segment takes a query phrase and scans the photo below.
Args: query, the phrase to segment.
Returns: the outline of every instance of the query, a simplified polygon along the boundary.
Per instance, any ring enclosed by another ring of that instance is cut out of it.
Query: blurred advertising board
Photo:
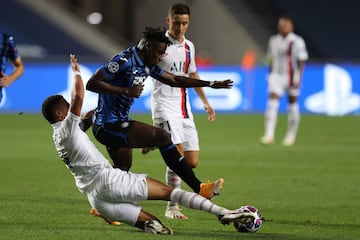
[[[308,63],[305,68],[301,93],[299,100],[301,112],[312,114],[324,114],[334,116],[340,116],[350,114],[360,114],[360,65],[350,64],[312,64]],[[209,68],[199,68],[200,78],[207,80],[233,79],[235,86],[231,89],[219,89],[204,88],[209,101],[218,113],[263,113],[265,109],[267,93],[266,78],[269,70],[264,66],[258,66],[250,70],[246,70],[236,66],[217,66]],[[69,64],[25,64],[26,69],[24,75],[5,90],[5,97],[2,102],[0,112],[5,113],[27,112],[40,114],[42,101],[48,96],[54,94],[62,94],[68,100],[73,76]],[[152,82],[147,80],[142,96],[136,99],[131,113],[150,113],[150,106]],[[85,99],[84,112],[95,108],[97,103],[97,94],[86,91]],[[194,90],[190,89],[189,94],[193,112],[204,113],[202,105]],[[87,64],[81,66],[84,84],[101,64]],[[281,99],[280,112],[287,112],[286,95]]]

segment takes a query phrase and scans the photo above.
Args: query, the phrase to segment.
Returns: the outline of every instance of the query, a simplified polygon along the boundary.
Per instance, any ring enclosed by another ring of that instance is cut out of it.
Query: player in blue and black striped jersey
[[[24,70],[24,66],[21,58],[16,48],[16,45],[14,39],[11,35],[4,33],[0,33],[0,63],[1,67],[0,78],[0,109],[5,103],[5,88],[9,86],[23,74]],[[5,74],[6,69],[8,60],[10,60],[14,68],[11,74]]]
[[[218,179],[217,181],[209,183],[202,183],[196,176],[184,157],[180,155],[176,147],[171,141],[169,134],[164,130],[141,122],[132,120],[129,116],[129,112],[135,98],[138,98],[142,92],[144,85],[144,81],[149,75],[158,80],[173,87],[201,87],[224,88],[231,88],[233,84],[233,80],[215,81],[206,81],[180,76],[176,76],[163,70],[157,65],[166,51],[167,46],[171,43],[165,35],[165,29],[153,28],[146,28],[142,38],[136,46],[126,49],[115,56],[106,64],[98,69],[88,82],[86,88],[91,91],[99,93],[99,98],[98,105],[95,111],[95,118],[93,126],[93,132],[96,139],[101,143],[106,146],[108,152],[113,161],[115,167],[128,171],[132,163],[132,148],[154,147],[159,149],[164,160],[169,167],[179,176],[197,193],[209,199],[220,192],[222,187],[223,179]]]

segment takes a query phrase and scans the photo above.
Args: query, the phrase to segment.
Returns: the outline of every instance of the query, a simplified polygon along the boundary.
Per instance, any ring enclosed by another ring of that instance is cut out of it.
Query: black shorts
[[[124,122],[106,123],[102,125],[98,125],[94,123],[93,126],[92,130],[95,137],[99,142],[106,146],[107,149],[112,149],[122,147],[130,147],[129,144],[126,134],[131,128],[133,126],[134,122],[135,121],[122,121]]]

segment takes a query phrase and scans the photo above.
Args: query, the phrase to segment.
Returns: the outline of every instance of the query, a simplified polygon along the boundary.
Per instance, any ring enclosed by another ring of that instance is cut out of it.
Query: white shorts
[[[171,139],[174,144],[182,144],[184,148],[184,151],[199,151],[199,144],[198,135],[195,124],[193,119],[185,118],[187,119],[172,119],[168,120],[160,119],[153,119],[154,126],[161,128],[165,130],[171,134]]]
[[[148,191],[145,174],[137,174],[123,171],[119,169],[106,169],[99,175],[96,183],[92,191],[87,194],[90,205],[94,208],[104,217],[110,220],[114,220],[124,222],[133,226],[134,226],[138,218],[141,208],[138,204],[134,203],[137,201],[147,200],[148,196]]]
[[[278,95],[278,96],[282,96],[285,92],[290,96],[299,96],[300,92],[299,84],[299,80],[297,78],[296,86],[291,86],[290,82],[289,77],[287,74],[283,74],[271,73],[268,77],[268,93],[274,93]]]

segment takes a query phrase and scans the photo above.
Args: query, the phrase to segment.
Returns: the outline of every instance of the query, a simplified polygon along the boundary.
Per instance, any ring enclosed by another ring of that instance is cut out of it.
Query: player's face
[[[190,17],[188,14],[175,14],[167,18],[167,22],[170,36],[178,41],[183,41],[184,34],[185,34],[187,30],[189,25]]]
[[[278,24],[278,29],[279,33],[283,36],[287,36],[289,33],[293,31],[293,25],[291,20],[283,18],[280,18]]]
[[[165,53],[167,46],[165,43],[153,41],[153,42],[150,43],[145,61],[146,65],[151,66],[149,67],[157,65],[161,61],[163,56]]]

